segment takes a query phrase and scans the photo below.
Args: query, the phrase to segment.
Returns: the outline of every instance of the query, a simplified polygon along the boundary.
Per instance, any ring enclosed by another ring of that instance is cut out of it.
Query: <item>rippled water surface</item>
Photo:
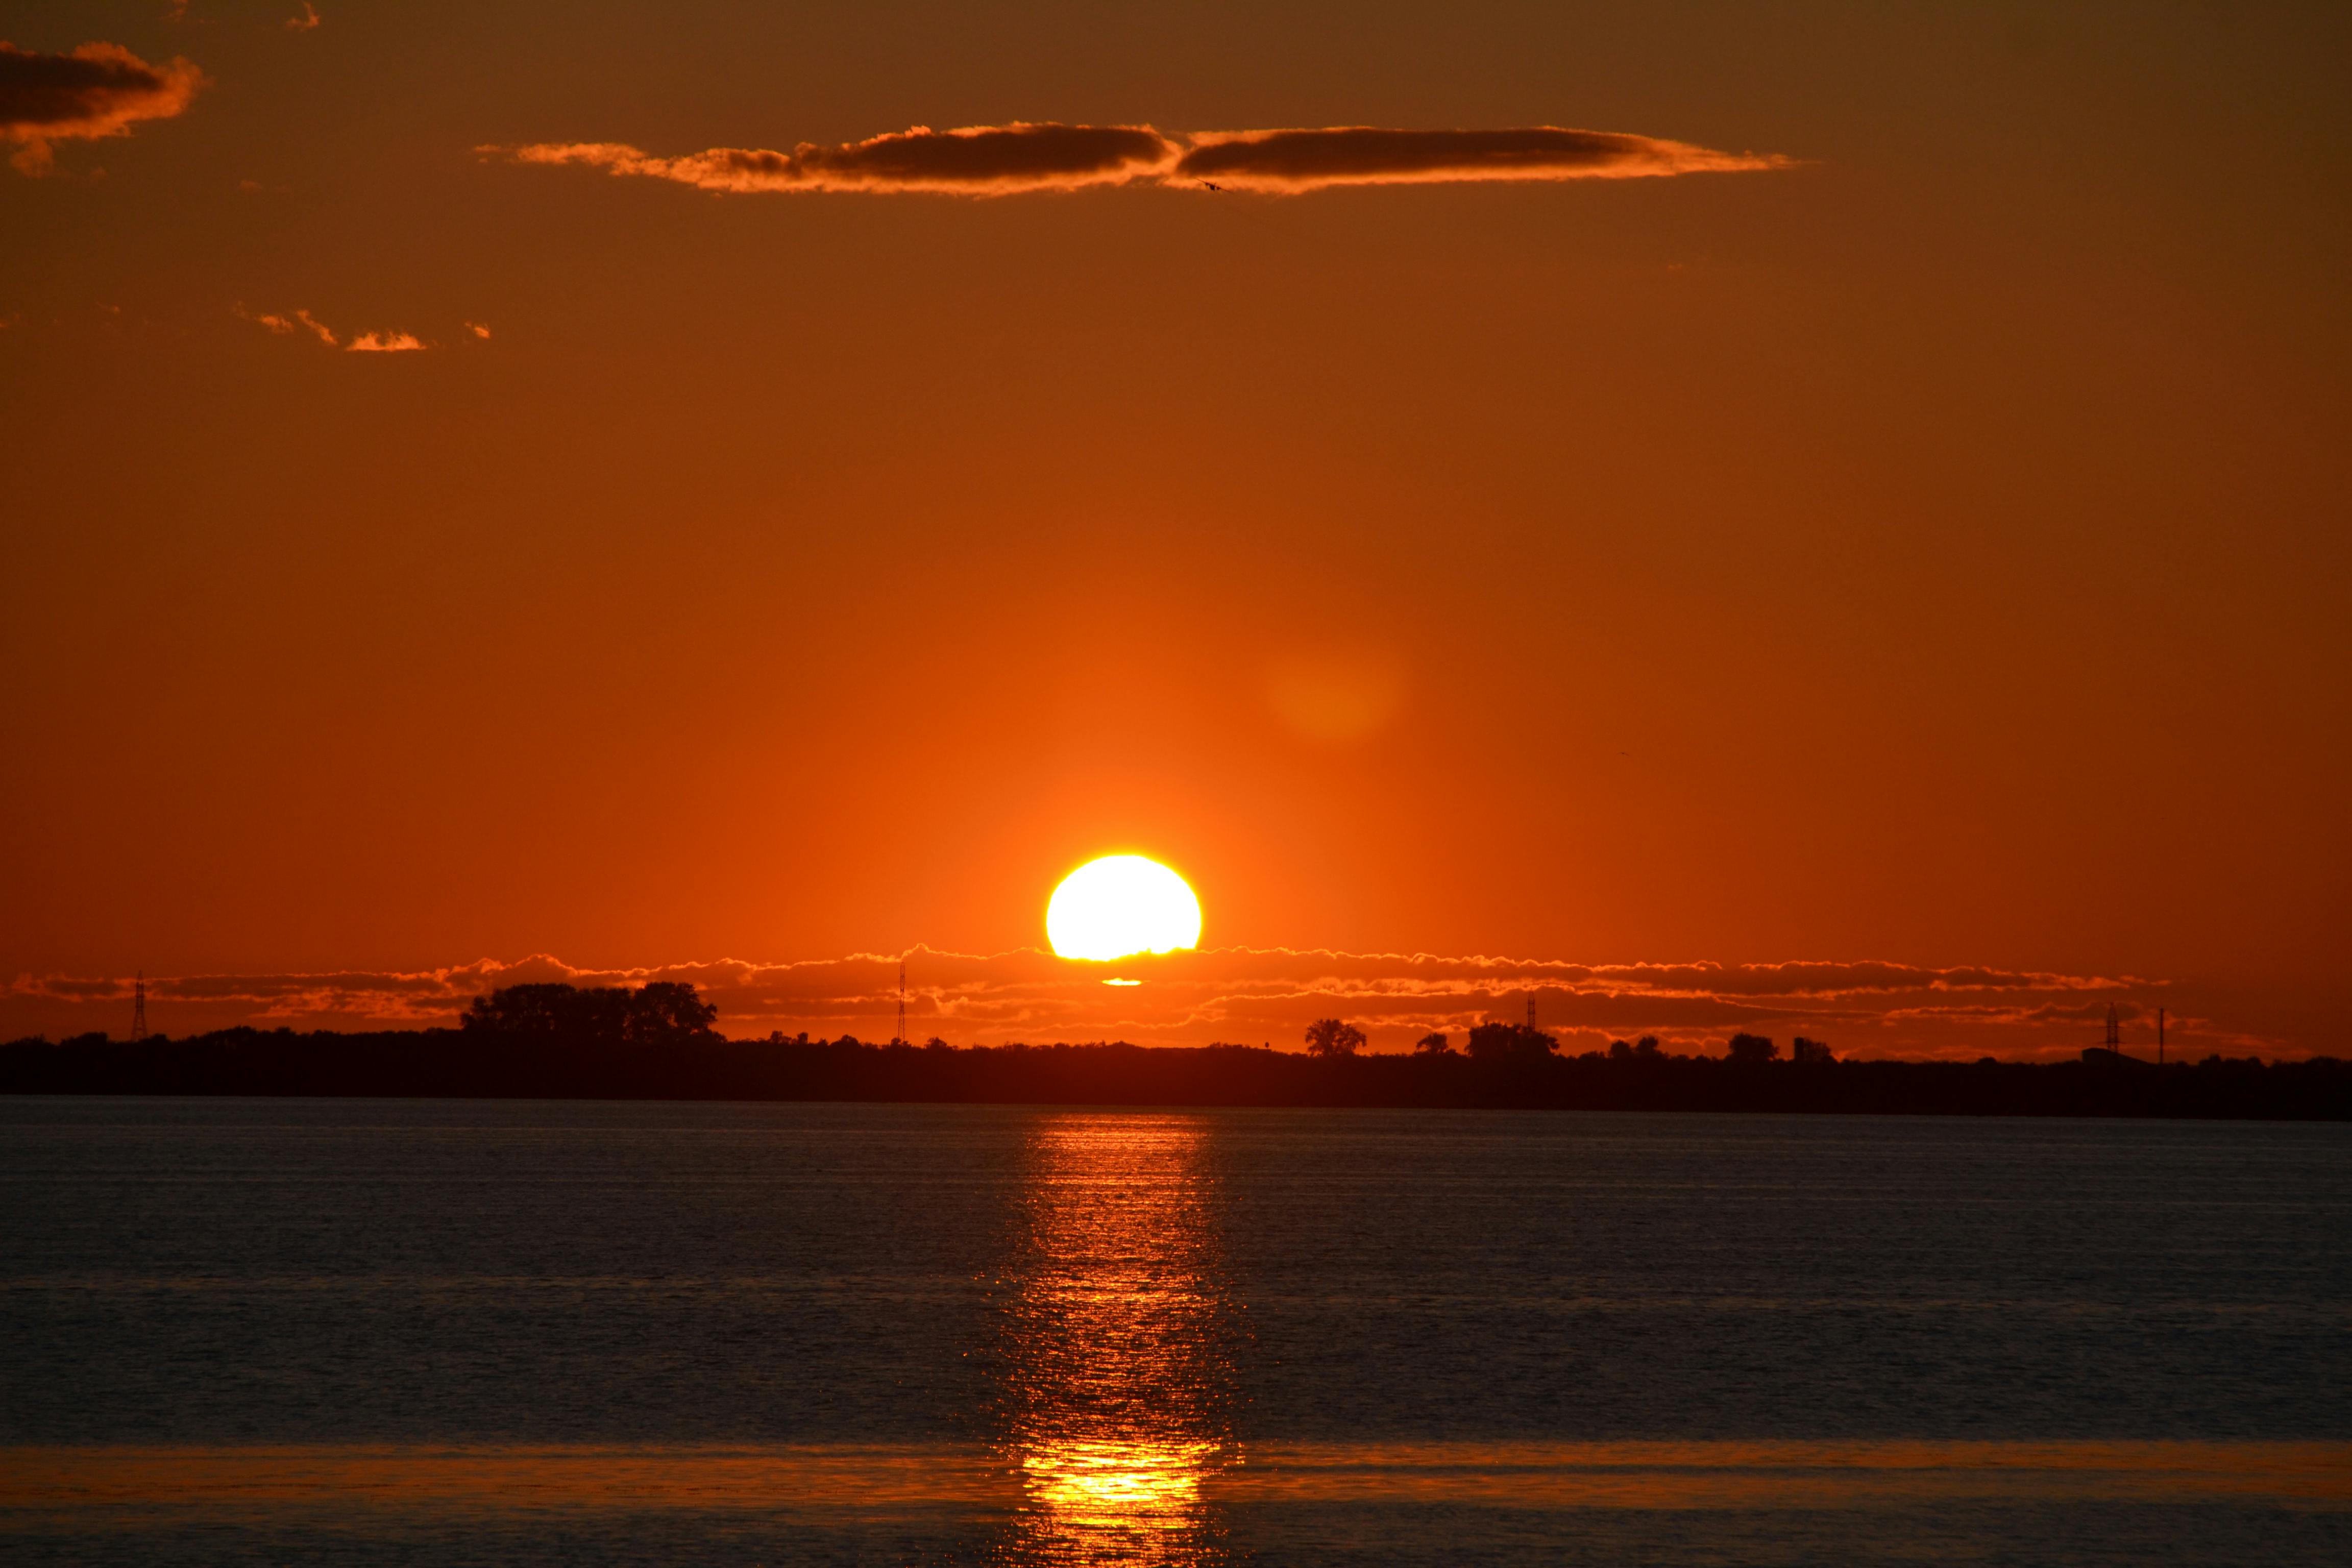
[[[0,1101],[0,1549],[9,1562],[627,1563],[2345,1563],[2352,1544],[2352,1131],[2329,1126],[1331,1111],[1124,1112],[995,1108],[19,1099]]]

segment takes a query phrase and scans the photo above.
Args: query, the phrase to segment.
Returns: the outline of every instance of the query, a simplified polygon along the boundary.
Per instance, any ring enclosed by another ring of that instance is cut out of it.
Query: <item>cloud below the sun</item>
[[[206,80],[200,70],[184,58],[152,65],[119,45],[88,42],[62,55],[26,51],[0,41],[0,137],[16,145],[11,162],[22,174],[44,174],[53,163],[53,142],[128,135],[134,122],[174,117],[184,112]]]
[[[1268,1044],[1295,1049],[1307,1022],[1336,1015],[1365,1027],[1376,1049],[1402,1050],[1429,1031],[1460,1032],[1486,1019],[1521,1020],[1532,994],[1539,1021],[1571,1053],[1651,1033],[1677,1051],[1718,1053],[1733,1031],[1826,1038],[1844,1055],[1967,1058],[2068,1056],[2100,1038],[2110,1005],[2130,1024],[2168,1005],[2176,1040],[2203,1050],[2277,1047],[2202,1016],[2193,997],[2148,979],[1869,962],[1598,964],[1500,957],[1227,948],[1079,964],[1032,949],[965,955],[917,947],[908,957],[910,1034],[963,1045],[1125,1039],[1143,1045]],[[720,1007],[720,1028],[730,1035],[887,1037],[894,1031],[898,954],[859,954],[795,963],[720,960],[622,969],[585,969],[544,954],[421,971],[193,975],[146,980],[151,1018],[174,1036],[240,1024],[303,1028],[411,1028],[452,1024],[469,998],[501,985],[548,982],[611,986],[674,980],[697,984]],[[26,976],[0,986],[0,1036],[125,1027],[131,983],[127,977]]]
[[[1267,194],[1297,194],[1332,186],[1648,177],[1780,168],[1791,162],[1779,155],[1727,153],[1659,138],[1546,126],[1483,131],[1331,127],[1168,134],[1150,126],[1014,122],[940,132],[924,126],[834,146],[803,142],[791,152],[719,147],[673,158],[617,142],[554,142],[479,148],[481,153],[528,164],[587,166],[618,175],[662,179],[719,193],[895,192],[990,196],[1137,184]]]

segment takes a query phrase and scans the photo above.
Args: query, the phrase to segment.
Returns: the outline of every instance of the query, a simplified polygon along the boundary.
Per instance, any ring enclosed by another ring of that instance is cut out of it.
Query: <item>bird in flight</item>
[[[1209,191],[1222,193],[1225,188],[1214,183],[1202,179],[1200,183]]]

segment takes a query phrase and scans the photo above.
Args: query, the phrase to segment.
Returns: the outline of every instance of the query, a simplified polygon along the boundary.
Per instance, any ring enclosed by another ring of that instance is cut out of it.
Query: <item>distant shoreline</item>
[[[1895,1061],[1737,1062],[1711,1057],[1546,1057],[1490,1062],[1457,1055],[1318,1057],[1256,1047],[1141,1047],[1122,1043],[961,1048],[705,1037],[641,1045],[540,1037],[520,1039],[451,1029],[356,1034],[236,1029],[181,1040],[20,1040],[0,1046],[0,1094],[788,1101],[1300,1108],[1487,1109],[2352,1121],[2352,1062],[2325,1057],[2265,1064],[2253,1058],[2155,1065],[2128,1058],[2050,1064]]]

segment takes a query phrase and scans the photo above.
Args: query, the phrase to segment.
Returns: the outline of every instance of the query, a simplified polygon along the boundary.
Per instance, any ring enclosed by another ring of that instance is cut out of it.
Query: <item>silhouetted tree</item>
[[[1634,1056],[1645,1059],[1658,1059],[1664,1056],[1658,1038],[1654,1036],[1646,1035],[1640,1037],[1634,1044]]]
[[[1549,1058],[1558,1051],[1557,1037],[1521,1023],[1488,1023],[1473,1026],[1468,1035],[1468,1054],[1475,1059],[1488,1061],[1528,1060]]]
[[[1454,1054],[1450,1047],[1448,1035],[1442,1032],[1433,1032],[1417,1042],[1413,1053],[1418,1056],[1445,1056]]]
[[[1728,1043],[1727,1059],[1734,1063],[1757,1064],[1769,1062],[1779,1056],[1778,1047],[1768,1037],[1741,1033],[1734,1035]]]
[[[1826,1042],[1814,1040],[1802,1037],[1796,1037],[1792,1041],[1791,1060],[1799,1064],[1825,1065],[1834,1062],[1836,1058]]]
[[[1309,1052],[1318,1057],[1334,1058],[1352,1056],[1366,1044],[1367,1037],[1360,1028],[1336,1018],[1318,1019],[1307,1029],[1305,1037]]]

